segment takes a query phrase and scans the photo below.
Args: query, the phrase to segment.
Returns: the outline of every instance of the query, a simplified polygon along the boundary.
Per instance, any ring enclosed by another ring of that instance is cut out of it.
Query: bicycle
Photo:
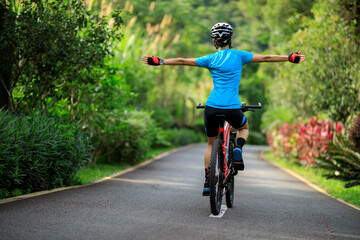
[[[235,145],[236,135],[236,131],[231,131],[232,126],[224,119],[225,115],[220,114],[215,116],[221,120],[218,128],[219,138],[215,140],[212,150],[209,172],[210,200],[211,213],[214,215],[218,215],[220,213],[222,200],[223,196],[226,195],[226,204],[228,208],[232,208],[234,201],[234,176],[238,174],[234,167],[233,149]],[[256,105],[246,105],[242,103],[241,109],[243,112],[250,111],[255,111],[251,109],[261,109],[262,107],[261,102]],[[196,109],[202,109],[206,107],[200,103],[196,105]]]

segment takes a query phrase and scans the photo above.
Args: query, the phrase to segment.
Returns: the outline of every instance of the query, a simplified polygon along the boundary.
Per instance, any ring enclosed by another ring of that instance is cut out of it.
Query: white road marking
[[[227,206],[226,205],[222,205],[220,211],[221,212],[217,215],[214,215],[212,214],[208,217],[217,218],[222,218],[225,213],[227,209]]]

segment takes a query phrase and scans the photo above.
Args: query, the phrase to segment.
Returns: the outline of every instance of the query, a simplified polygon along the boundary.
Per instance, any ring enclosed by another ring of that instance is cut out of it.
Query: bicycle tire
[[[213,215],[217,215],[220,213],[222,200],[222,196],[223,184],[222,186],[223,178],[223,170],[222,172],[223,164],[223,160],[222,145],[220,140],[217,138],[214,142],[212,149],[211,155],[210,170],[209,178],[210,192],[210,205],[211,211]]]
[[[232,208],[233,207],[234,197],[234,176],[235,175],[231,174],[229,182],[229,187],[227,192],[226,193],[226,204],[228,208]]]
[[[232,208],[233,207],[234,197],[234,187],[235,181],[233,173],[231,172],[230,178],[228,184],[228,189],[226,193],[226,204],[228,208]],[[233,164],[230,164],[230,160],[233,163],[234,161],[233,154],[234,144],[231,140],[229,146],[229,152],[228,157],[229,165],[232,165],[233,167]],[[232,171],[232,169],[229,169],[229,171]]]

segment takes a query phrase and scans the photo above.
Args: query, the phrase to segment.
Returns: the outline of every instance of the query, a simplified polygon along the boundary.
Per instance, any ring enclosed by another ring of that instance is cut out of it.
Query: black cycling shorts
[[[204,116],[204,120],[206,133],[208,137],[214,137],[218,135],[219,122],[223,120],[221,119],[225,119],[232,127],[237,129],[240,128],[246,124],[247,120],[243,112],[239,109],[220,109],[207,106],[205,107]],[[219,114],[226,116],[224,117],[218,117]]]

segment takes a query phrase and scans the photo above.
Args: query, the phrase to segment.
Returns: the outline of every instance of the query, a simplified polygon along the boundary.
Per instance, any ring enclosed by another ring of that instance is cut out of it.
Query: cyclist
[[[197,58],[179,58],[161,59],[157,57],[145,56],[142,57],[143,62],[150,65],[178,65],[197,66],[207,68],[210,72],[213,79],[214,87],[206,103],[206,107],[204,113],[204,122],[208,139],[208,143],[204,158],[205,166],[205,180],[203,192],[204,197],[210,195],[209,184],[209,172],[208,167],[210,163],[212,146],[215,140],[218,136],[218,128],[219,124],[215,114],[224,114],[227,122],[237,130],[236,139],[236,145],[234,149],[235,168],[236,172],[239,170],[244,170],[244,166],[242,154],[242,149],[249,134],[249,127],[247,119],[240,109],[241,105],[238,94],[241,76],[242,68],[245,64],[251,63],[272,62],[284,62],[289,61],[293,63],[300,63],[305,60],[305,56],[299,54],[302,52],[296,52],[289,55],[261,55],[239,50],[235,50],[231,49],[233,29],[229,23],[216,23],[211,29],[212,42],[217,50],[217,52],[209,55]]]

